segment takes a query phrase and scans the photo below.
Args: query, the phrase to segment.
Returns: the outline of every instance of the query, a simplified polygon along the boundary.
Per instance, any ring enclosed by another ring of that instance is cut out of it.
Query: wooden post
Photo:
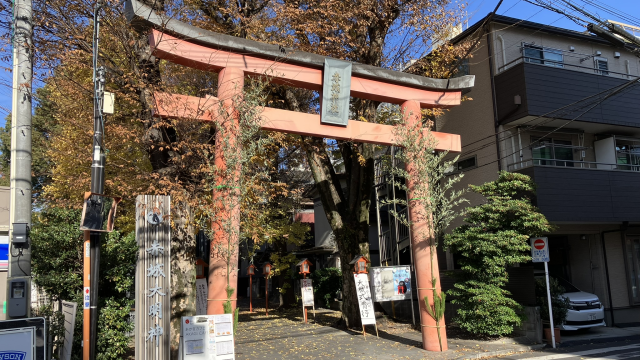
[[[436,291],[441,292],[437,254],[434,254],[434,263],[430,265],[431,257],[431,247],[429,242],[433,237],[433,230],[429,226],[429,219],[425,219],[425,209],[419,201],[414,200],[413,191],[416,185],[415,178],[411,177],[414,170],[413,164],[407,163],[406,169],[410,177],[407,181],[407,197],[409,204],[409,213],[411,224],[411,243],[414,254],[416,280],[423,343],[423,349],[431,351],[445,351],[448,349],[444,318],[440,321],[442,344],[442,350],[440,348],[435,320],[427,313],[424,297],[428,300],[429,304],[433,304],[433,289],[431,279],[436,278]],[[421,113],[420,104],[416,101],[405,101],[401,107],[405,121],[409,127],[419,127],[421,119]]]
[[[212,222],[213,237],[210,254],[207,315],[224,314],[223,304],[227,299],[227,275],[229,279],[228,286],[235,290],[231,298],[232,314],[237,306],[237,275],[239,230],[240,222],[239,189],[229,184],[239,184],[240,168],[239,162],[233,174],[233,179],[224,179],[225,175],[216,179],[216,188],[213,192],[213,204],[216,217]],[[216,124],[217,128],[215,142],[221,146],[216,146],[214,152],[214,163],[217,169],[223,172],[227,171],[225,155],[234,152],[240,152],[240,145],[236,140],[240,130],[238,115],[234,103],[242,94],[244,83],[244,72],[237,68],[226,68],[219,72],[218,81],[218,98],[223,112],[227,112],[228,116],[224,117]],[[226,266],[230,267],[228,275]]]
[[[266,284],[265,283],[266,298],[266,316],[268,316],[268,305],[269,301],[268,294],[268,274],[266,278],[265,276]]]
[[[136,200],[136,240],[139,247],[135,282],[136,287],[135,304],[136,313],[135,318],[135,360],[169,360],[170,356],[171,306],[171,254],[170,196],[139,195]]]
[[[249,288],[250,294],[250,312],[254,312],[252,310],[252,275],[250,275],[250,290]]]

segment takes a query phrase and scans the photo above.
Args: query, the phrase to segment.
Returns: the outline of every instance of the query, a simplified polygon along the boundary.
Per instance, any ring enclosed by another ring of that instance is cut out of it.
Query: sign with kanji
[[[204,279],[196,279],[196,315],[206,315],[207,309],[207,301],[208,287],[207,280],[203,278]]]
[[[536,238],[531,238],[532,260],[534,262],[546,262],[550,261],[549,255],[548,242],[548,237],[538,237]]]
[[[311,279],[301,279],[301,292],[302,296],[303,306],[314,306],[314,299],[312,281]]]
[[[369,283],[368,274],[354,274],[355,283],[361,317],[362,325],[375,325],[376,323],[373,305]]]
[[[171,237],[170,228],[170,197],[141,195],[136,198],[136,239],[139,247],[136,274],[135,334],[136,340],[135,344],[136,360],[170,360],[170,299],[171,295],[170,282],[171,275],[170,260],[170,241]]]
[[[233,323],[233,316],[230,314],[223,314],[219,315],[209,315],[186,317],[182,317],[180,344],[181,358],[185,360],[230,360],[235,359]]]

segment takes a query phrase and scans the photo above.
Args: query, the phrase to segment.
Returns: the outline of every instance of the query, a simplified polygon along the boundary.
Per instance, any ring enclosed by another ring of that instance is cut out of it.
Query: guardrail
[[[640,165],[624,164],[616,164],[596,162],[580,161],[570,160],[548,159],[534,158],[521,161],[507,165],[507,171],[515,171],[534,166],[545,166],[554,167],[575,168],[601,170],[625,171],[640,172]]]

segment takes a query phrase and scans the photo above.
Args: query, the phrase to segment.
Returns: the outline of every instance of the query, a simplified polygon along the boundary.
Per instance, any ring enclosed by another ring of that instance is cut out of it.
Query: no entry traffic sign
[[[540,237],[531,239],[532,255],[532,262],[548,262],[549,260],[548,241],[548,237]]]

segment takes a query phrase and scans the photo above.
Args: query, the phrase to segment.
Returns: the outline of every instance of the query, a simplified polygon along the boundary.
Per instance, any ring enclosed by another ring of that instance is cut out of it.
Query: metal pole
[[[551,330],[552,346],[554,348],[556,348],[555,336],[555,332],[553,319],[552,308],[552,303],[550,291],[549,273],[548,270],[548,262],[544,261],[545,267],[545,275],[546,279],[547,295],[548,299],[549,317]]]
[[[102,113],[102,105],[104,92],[105,76],[103,67],[98,68],[99,31],[100,23],[100,11],[102,6],[102,2],[98,1],[94,10],[93,55],[94,108],[94,122],[93,153],[91,171],[91,192],[97,194],[104,194],[104,173],[105,157],[103,143],[104,125],[104,121]],[[99,232],[90,232],[90,314],[89,318],[90,324],[89,360],[95,360],[97,351],[96,347],[98,316],[98,297],[100,258],[100,241],[101,236]],[[102,213],[103,199],[97,195],[91,198],[92,203],[100,208],[100,213]]]
[[[27,299],[26,317],[30,317],[31,261],[31,251],[30,246],[16,248],[13,244],[13,223],[27,223],[30,227],[31,221],[32,185],[31,181],[32,135],[32,39],[33,32],[32,15],[32,0],[16,0],[14,4],[13,61],[13,85],[11,145],[10,184],[11,189],[10,212],[9,260],[8,281],[18,278],[26,279],[26,288],[23,296]],[[10,286],[7,286],[7,300],[10,296]],[[7,313],[7,319],[12,319]]]

